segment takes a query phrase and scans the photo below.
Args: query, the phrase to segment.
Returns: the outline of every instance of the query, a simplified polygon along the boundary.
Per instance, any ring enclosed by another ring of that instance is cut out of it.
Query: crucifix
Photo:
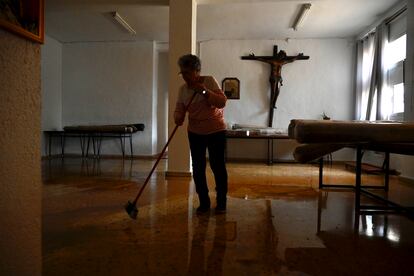
[[[281,73],[282,66],[288,63],[294,62],[296,60],[305,60],[309,59],[309,56],[304,56],[302,52],[296,56],[287,56],[285,51],[281,50],[278,53],[278,47],[276,44],[273,49],[273,56],[255,56],[253,53],[247,56],[242,56],[241,59],[246,60],[255,60],[267,63],[271,65],[271,70],[269,80],[271,88],[270,106],[269,115],[269,119],[268,126],[272,128],[274,110],[276,107],[276,103],[280,90],[280,88],[283,84]]]

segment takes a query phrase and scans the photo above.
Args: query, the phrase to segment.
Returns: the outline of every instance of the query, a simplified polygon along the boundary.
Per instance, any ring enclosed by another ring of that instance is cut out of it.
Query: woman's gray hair
[[[193,70],[200,71],[201,69],[201,60],[196,56],[191,54],[187,54],[180,57],[178,61],[178,66],[179,64],[180,68],[187,68]]]

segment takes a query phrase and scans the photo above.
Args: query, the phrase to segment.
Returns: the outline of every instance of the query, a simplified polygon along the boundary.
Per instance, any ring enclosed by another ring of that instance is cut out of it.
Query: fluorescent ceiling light
[[[118,12],[116,12],[116,11],[112,13],[113,18],[125,29],[130,33],[132,34],[136,34],[136,31],[121,17]]]
[[[305,3],[307,4],[302,4],[301,8],[297,17],[294,22],[294,23],[292,27],[295,31],[302,25],[310,9],[311,5],[310,3]]]

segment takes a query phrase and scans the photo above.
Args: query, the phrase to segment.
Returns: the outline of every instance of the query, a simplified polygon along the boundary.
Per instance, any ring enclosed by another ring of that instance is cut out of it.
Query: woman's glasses
[[[183,70],[184,71],[181,71],[177,74],[182,76],[183,75],[189,75],[193,73],[195,71],[191,70]]]

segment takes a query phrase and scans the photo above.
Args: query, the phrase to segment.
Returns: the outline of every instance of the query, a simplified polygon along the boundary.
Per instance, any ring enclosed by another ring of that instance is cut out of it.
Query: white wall
[[[41,48],[41,70],[42,92],[42,131],[49,130],[62,130],[62,44],[49,36],[45,36],[45,41]],[[52,153],[57,154],[60,148],[58,144],[54,142],[53,144]],[[42,134],[42,152],[45,156],[46,153],[44,149],[45,141],[45,136]]]
[[[311,56],[309,60],[298,60],[283,67],[282,72],[283,82],[274,115],[273,128],[287,129],[291,119],[321,119],[321,114],[324,112],[333,119],[342,120],[348,120],[352,119],[353,96],[354,42],[344,39],[309,39],[293,40],[287,42],[283,40],[221,40],[200,42],[200,54],[202,61],[202,73],[214,75],[219,83],[226,77],[236,77],[240,80],[241,90],[240,100],[229,100],[225,110],[225,118],[227,122],[256,125],[266,127],[268,118],[270,87],[269,83],[270,65],[257,61],[241,60],[240,56],[247,55],[253,52],[256,56],[267,55],[272,55],[274,45],[278,45],[279,50],[285,50],[288,55],[296,55],[300,53]],[[251,141],[229,140],[229,157],[258,159],[259,158],[266,158],[266,141]],[[280,159],[292,159],[291,153],[296,144],[292,141],[280,141],[277,146],[276,156]],[[335,155],[335,160],[353,160],[353,151],[342,150]],[[243,151],[238,150],[243,147]]]
[[[41,48],[41,65],[42,87],[42,130],[60,130],[62,127],[61,122],[62,124],[62,44],[49,36],[45,36],[45,42]]]
[[[133,123],[145,123],[145,130],[134,135],[133,145],[135,155],[150,155],[154,153],[152,149],[153,67],[153,59],[154,51],[153,42],[93,42],[91,43],[63,43],[62,60],[63,64],[62,79],[62,126],[85,124],[110,124]],[[101,154],[121,154],[119,140],[111,139],[103,142]],[[72,141],[68,141],[66,151],[70,153],[80,153],[79,141],[72,138]]]

